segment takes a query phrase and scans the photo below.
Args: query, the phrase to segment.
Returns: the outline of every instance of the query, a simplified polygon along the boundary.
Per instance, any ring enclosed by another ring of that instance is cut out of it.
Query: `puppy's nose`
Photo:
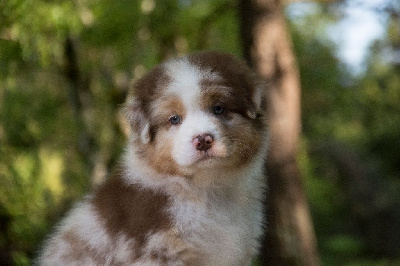
[[[202,151],[206,151],[212,147],[212,145],[214,138],[211,134],[207,134],[207,133],[205,134],[196,136],[193,140],[193,145],[197,150]]]

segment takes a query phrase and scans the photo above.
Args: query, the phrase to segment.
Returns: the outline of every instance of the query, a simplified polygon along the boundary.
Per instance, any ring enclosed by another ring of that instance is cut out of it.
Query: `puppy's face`
[[[203,169],[222,169],[226,167],[239,167],[249,162],[259,151],[264,135],[265,124],[262,116],[263,92],[252,73],[243,63],[225,54],[213,52],[205,52],[174,60],[158,66],[134,84],[132,97],[127,100],[126,111],[133,130],[133,144],[139,156],[147,162],[160,173],[185,175],[192,174]]]

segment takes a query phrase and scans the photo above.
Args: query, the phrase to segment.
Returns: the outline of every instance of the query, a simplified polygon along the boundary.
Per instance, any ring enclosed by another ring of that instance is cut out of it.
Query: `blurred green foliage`
[[[86,0],[71,1],[53,0],[9,0],[0,2],[0,255],[0,264],[28,265],[40,246],[41,241],[70,206],[94,186],[111,170],[117,161],[126,137],[126,127],[118,110],[124,99],[131,80],[139,77],[158,62],[166,58],[202,49],[219,49],[241,56],[237,2],[230,0],[177,0],[167,1],[145,0],[138,1]],[[382,59],[382,53],[389,48],[398,49],[400,36],[399,21],[394,15],[388,20],[386,38],[374,44],[367,62],[367,71],[359,76],[353,77],[335,55],[337,47],[327,38],[326,27],[338,19],[327,4],[319,4],[319,11],[290,22],[293,41],[301,72],[303,137],[298,158],[309,199],[323,265],[391,265],[399,262],[400,212],[400,65]],[[395,5],[392,11],[400,12]]]
[[[366,71],[355,77],[335,56],[337,48],[326,36],[327,28],[337,20],[338,10],[330,5],[318,5],[317,11],[292,22],[292,35],[301,73],[303,138],[302,148],[298,158],[304,179],[318,240],[320,254],[324,265],[396,265],[400,263],[400,230],[396,229],[400,226],[400,152],[400,62],[385,60],[384,54],[388,51],[398,51],[399,47],[394,41],[400,37],[400,27],[399,20],[400,8],[395,1],[388,1],[388,10],[387,32],[384,38],[374,43],[366,60]],[[386,14],[381,11],[376,11],[381,17]],[[314,28],[309,25],[319,25]]]

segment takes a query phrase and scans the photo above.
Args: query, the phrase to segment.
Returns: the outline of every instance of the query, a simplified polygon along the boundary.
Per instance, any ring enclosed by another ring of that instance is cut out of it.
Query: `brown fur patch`
[[[141,103],[142,110],[149,115],[151,106],[149,106],[154,100],[159,99],[163,90],[161,89],[166,88],[171,79],[167,74],[164,69],[163,65],[158,65],[153,69],[133,84],[132,92],[133,96]]]
[[[256,75],[247,66],[242,60],[239,60],[228,54],[220,52],[199,52],[201,53],[196,53],[189,56],[189,61],[200,68],[216,73],[223,79],[216,81],[210,83],[210,80],[203,80],[202,86],[206,88],[211,86],[214,82],[218,85],[223,85],[226,87],[233,88],[233,98],[241,100],[246,107],[252,106],[252,97],[257,86],[261,84]]]
[[[172,126],[169,120],[170,117],[174,115],[178,115],[183,118],[185,117],[186,111],[181,101],[177,96],[173,95],[164,95],[159,99],[155,100],[152,104],[151,121],[151,125],[158,128],[163,126],[168,127]]]
[[[132,185],[126,184],[122,179],[119,172],[113,175],[97,192],[93,200],[93,204],[95,208],[105,225],[106,229],[110,236],[116,236],[119,234],[123,234],[129,238],[134,238],[139,250],[143,247],[147,240],[147,235],[156,232],[167,229],[171,227],[171,218],[166,211],[169,203],[168,196],[160,192]]]
[[[263,132],[260,132],[257,128],[252,126],[251,123],[263,124],[263,122],[258,120],[257,122],[250,120],[240,119],[241,121],[235,124],[234,129],[227,129],[226,133],[227,136],[233,144],[233,149],[232,154],[235,156],[232,158],[231,167],[239,167],[247,163],[252,160],[259,150],[264,137]]]
[[[76,232],[72,230],[65,232],[62,236],[62,240],[67,244],[69,248],[69,252],[65,253],[62,257],[63,260],[67,262],[72,261],[79,261],[84,262],[87,258],[91,258],[95,264],[102,265],[100,264],[105,264],[105,260],[103,254],[98,254],[95,250],[90,247],[87,242],[80,238],[80,236],[76,234]]]
[[[141,145],[139,151],[140,156],[142,156],[151,167],[159,173],[170,175],[174,175],[185,176],[185,174],[181,172],[175,162],[172,158],[171,155],[173,136],[173,132],[166,132],[169,131],[165,128],[158,128],[157,133],[155,137],[155,141],[147,145]]]
[[[235,58],[228,54],[220,52],[202,52],[189,55],[189,61],[200,68],[218,74],[222,79],[213,80],[205,79],[201,81],[202,94],[206,103],[212,101],[209,95],[210,88],[213,91],[218,91],[222,94],[228,95],[228,97],[221,97],[224,99],[224,103],[230,112],[238,113],[244,117],[249,118],[248,111],[251,113],[257,113],[255,117],[259,117],[263,116],[264,106],[261,106],[258,110],[253,101],[253,97],[256,92],[256,88],[261,85],[261,81],[247,66],[244,62]],[[255,126],[259,127],[259,129],[263,129],[264,125],[256,122]],[[265,105],[265,100],[263,100],[262,105]]]
[[[146,123],[150,121],[151,109],[151,105],[155,100],[160,98],[162,94],[162,89],[166,87],[170,81],[170,77],[166,74],[162,65],[157,66],[141,78],[134,83],[126,104],[124,110],[133,130],[140,133],[143,129]],[[154,140],[153,139],[156,128],[152,127],[150,129],[150,141]],[[134,101],[130,100],[134,96]]]

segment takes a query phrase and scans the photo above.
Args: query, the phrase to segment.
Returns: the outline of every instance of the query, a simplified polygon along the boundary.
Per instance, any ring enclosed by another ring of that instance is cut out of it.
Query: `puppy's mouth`
[[[226,153],[224,149],[222,150],[217,147],[214,147],[206,151],[197,151],[195,156],[194,158],[193,165],[204,166],[206,166],[212,164],[213,166],[219,162],[224,158],[226,157]]]
[[[199,155],[192,163],[190,167],[198,170],[203,169],[207,169],[217,167],[215,166],[219,165],[220,158],[212,155],[206,154],[201,154],[203,155]]]
[[[215,159],[219,158],[218,157],[206,151],[207,152],[198,152],[198,157],[197,162],[202,162],[209,161]]]

